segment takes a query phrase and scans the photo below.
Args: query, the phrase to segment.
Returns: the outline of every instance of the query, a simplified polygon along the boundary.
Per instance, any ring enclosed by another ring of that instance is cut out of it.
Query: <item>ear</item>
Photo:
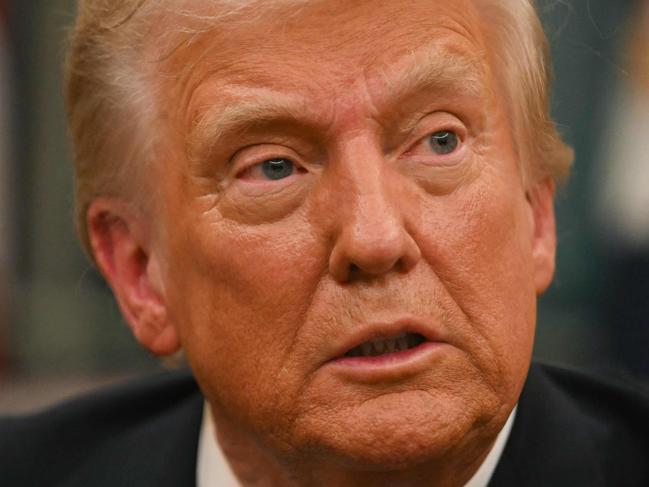
[[[149,230],[145,225],[145,219],[138,215],[127,205],[120,201],[109,198],[98,198],[92,202],[87,211],[86,216],[90,245],[97,264],[113,291],[119,306],[135,337],[142,345],[155,355],[168,355],[177,351],[181,346],[175,326],[170,321],[164,297],[164,290],[158,257],[150,252],[148,241]]]
[[[526,194],[531,210],[533,235],[532,240],[532,253],[534,264],[534,276],[537,295],[542,294],[549,286],[552,280],[555,269],[556,239],[556,229],[554,207],[555,184],[551,177],[536,183]]]

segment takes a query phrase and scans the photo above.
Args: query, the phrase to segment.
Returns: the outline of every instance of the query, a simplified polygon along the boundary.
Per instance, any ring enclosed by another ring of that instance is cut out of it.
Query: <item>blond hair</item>
[[[533,3],[529,0],[483,0],[485,24],[498,27],[489,29],[484,33],[498,48],[493,51],[496,59],[494,64],[502,74],[499,76],[507,103],[514,132],[513,140],[516,144],[522,171],[526,184],[550,177],[560,183],[568,178],[574,155],[572,150],[563,142],[550,113],[550,90],[552,82],[552,66],[548,42]]]
[[[66,97],[69,125],[74,144],[77,227],[85,249],[91,255],[86,224],[86,211],[91,202],[99,196],[117,196],[143,208],[151,202],[136,192],[141,188],[142,173],[153,158],[156,132],[155,73],[154,63],[144,53],[156,20],[162,17],[163,10],[191,17],[180,0],[80,0],[77,21],[71,33],[66,69]],[[560,181],[567,177],[572,160],[572,152],[561,140],[549,112],[549,97],[551,77],[547,40],[531,0],[475,0],[484,15],[487,39],[497,46],[494,55],[502,91],[506,96],[523,176],[527,182],[547,177]],[[267,8],[268,3],[257,0],[221,0],[222,12],[218,17],[199,17],[199,23],[215,28],[219,21],[247,5],[266,3],[259,12]],[[192,34],[186,26],[178,29]]]

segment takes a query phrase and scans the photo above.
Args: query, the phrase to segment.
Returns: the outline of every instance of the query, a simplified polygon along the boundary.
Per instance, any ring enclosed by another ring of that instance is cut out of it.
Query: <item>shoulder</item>
[[[529,388],[535,388],[544,382],[543,388],[550,387],[560,393],[567,398],[584,413],[595,418],[604,419],[609,423],[613,421],[622,425],[638,420],[642,418],[646,420],[649,413],[649,384],[621,378],[613,379],[600,377],[583,372],[546,364],[536,364],[531,367],[528,383]],[[649,428],[649,422],[644,421],[633,427]]]
[[[143,451],[150,451],[154,441],[162,443],[166,437],[175,435],[184,437],[187,443],[197,442],[202,406],[202,398],[190,373],[185,371],[159,373],[153,376],[106,389],[28,416],[0,419],[0,468],[4,479],[10,478],[8,485],[59,485],[58,480],[73,478],[88,464],[101,471],[104,462],[124,462],[136,465],[135,457]],[[156,451],[155,455],[166,454]]]
[[[646,385],[629,382],[615,382],[584,373],[548,365],[532,364],[521,396],[514,426],[504,454],[501,476],[505,472],[518,483],[523,482],[527,485],[563,485],[618,485],[622,486],[649,485],[649,467],[646,460],[649,456],[649,396]]]
[[[531,368],[523,396],[531,396],[526,400],[547,401],[551,400],[566,413],[577,414],[593,427],[597,427],[612,440],[618,441],[618,447],[627,442],[639,448],[644,447],[649,454],[649,390],[647,384],[628,380],[602,378],[587,373],[545,364],[536,364]]]

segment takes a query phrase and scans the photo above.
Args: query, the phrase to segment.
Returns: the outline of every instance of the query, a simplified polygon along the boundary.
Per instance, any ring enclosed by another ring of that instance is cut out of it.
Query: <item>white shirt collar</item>
[[[486,487],[491,479],[499,462],[512,429],[517,409],[517,405],[512,411],[506,423],[498,435],[496,440],[490,452],[474,475],[464,487]]]
[[[223,453],[216,440],[216,431],[209,405],[205,403],[199,441],[197,459],[197,487],[241,487],[225,458]],[[500,432],[490,452],[474,475],[464,487],[487,487],[500,459],[513,425],[516,409],[514,408],[505,425]]]
[[[241,487],[230,467],[216,439],[216,430],[209,405],[206,401],[204,404],[202,422],[199,437],[199,441],[197,457],[197,487]]]

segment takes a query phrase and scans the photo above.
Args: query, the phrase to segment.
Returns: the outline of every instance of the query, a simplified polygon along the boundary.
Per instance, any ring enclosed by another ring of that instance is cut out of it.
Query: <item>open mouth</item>
[[[372,357],[401,352],[415,348],[427,341],[425,337],[417,333],[402,333],[391,337],[375,339],[365,342],[360,345],[353,348],[344,355],[346,357]]]

